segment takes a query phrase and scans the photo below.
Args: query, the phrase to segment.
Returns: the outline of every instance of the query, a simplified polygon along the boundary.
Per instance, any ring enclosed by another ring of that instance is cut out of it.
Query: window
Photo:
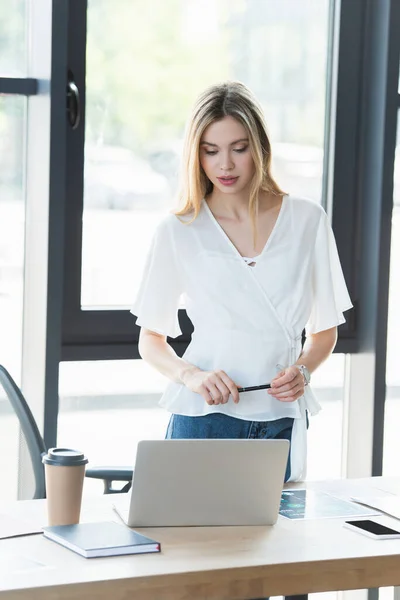
[[[343,419],[345,386],[345,355],[337,353],[332,355],[312,376],[312,388],[321,406],[321,410],[316,416],[309,419],[307,462],[307,479],[310,481],[339,478],[342,476]]]
[[[276,177],[284,188],[320,201],[322,189],[328,2],[296,2],[293,15],[294,2],[230,2],[195,0],[167,3],[160,0],[142,5],[140,12],[136,4],[122,0],[112,5],[108,2],[96,0],[88,4],[84,213],[83,228],[81,305],[86,309],[129,307],[136,292],[148,246],[157,221],[174,203],[184,127],[191,104],[198,93],[209,84],[226,79],[241,79],[253,89],[263,104],[272,137]]]
[[[89,459],[89,466],[132,466],[135,461],[137,443],[143,439],[164,439],[169,417],[168,412],[158,406],[158,401],[166,383],[165,379],[141,360],[121,360],[117,361],[93,361],[60,363],[60,394],[57,442],[58,446],[75,447],[83,451]],[[85,479],[85,494],[98,495],[102,487],[98,480]]]
[[[322,202],[325,123],[325,106],[330,8],[330,0],[267,1],[180,0],[170,3],[158,0],[140,5],[124,0],[111,4],[105,0],[89,1],[87,15],[85,139],[84,166],[82,231],[72,230],[66,234],[78,241],[82,235],[82,269],[78,253],[67,255],[67,297],[65,309],[63,358],[67,360],[96,358],[104,350],[108,356],[118,358],[137,357],[138,330],[128,310],[139,284],[147,249],[157,222],[174,204],[184,128],[191,106],[199,92],[212,83],[227,79],[238,79],[249,85],[263,104],[272,142],[275,177],[286,191],[307,196],[318,202]],[[190,338],[190,323],[184,323],[182,339],[174,342],[176,350],[183,350]],[[82,202],[75,190],[68,203],[68,208],[76,215],[82,210]]]
[[[19,384],[21,377],[22,325],[23,307],[23,291],[25,208],[25,176],[26,172],[25,151],[27,116],[27,106],[26,99],[20,96],[0,95],[0,289],[0,364],[4,365]],[[7,3],[2,3],[0,7],[0,77],[21,76],[26,74],[26,31],[27,25],[25,0],[12,0]],[[18,421],[9,404],[3,389],[0,384],[0,470],[2,474],[2,496],[4,500],[17,499],[20,452],[22,440]]]
[[[26,74],[27,64],[26,60],[27,48],[27,0],[8,0],[10,1],[1,3],[0,10],[0,31],[2,32],[0,40],[0,76],[22,76]]]
[[[0,337],[0,359],[17,380],[19,377],[20,369],[22,322],[24,243],[24,231],[25,209],[24,186],[25,164],[24,153],[26,118],[26,100],[19,97],[7,96],[0,99],[0,154],[2,158],[0,165],[0,329],[2,333]]]

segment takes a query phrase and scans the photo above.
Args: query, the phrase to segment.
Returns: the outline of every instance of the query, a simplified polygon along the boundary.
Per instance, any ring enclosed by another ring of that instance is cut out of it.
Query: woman
[[[319,407],[308,385],[313,372],[331,353],[337,340],[337,326],[344,322],[343,312],[351,307],[331,228],[324,210],[316,203],[284,193],[271,176],[271,150],[262,110],[251,92],[240,82],[228,82],[208,88],[198,99],[188,124],[185,141],[180,210],[164,219],[157,228],[149,254],[142,283],[132,311],[141,327],[139,350],[142,357],[171,381],[159,403],[172,413],[167,432],[167,438],[286,438],[292,443],[285,479],[293,481],[305,478],[307,413],[315,414]],[[166,336],[175,337],[181,334],[177,316],[181,297],[194,326],[192,341],[181,359],[166,341]],[[238,386],[257,386],[271,382],[271,388],[239,393]],[[306,326],[307,338],[303,350],[301,345],[302,331]]]

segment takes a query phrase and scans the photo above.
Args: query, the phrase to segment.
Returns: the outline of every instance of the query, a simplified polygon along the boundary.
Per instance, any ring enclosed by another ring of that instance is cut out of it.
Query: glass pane
[[[166,383],[165,379],[141,360],[120,361],[100,361],[79,363],[69,362],[60,364],[58,432],[58,445],[77,448],[85,452],[89,460],[89,466],[132,466],[135,461],[137,443],[143,439],[164,439],[170,414],[158,406],[158,401]],[[85,479],[84,494],[97,495],[102,492],[102,483],[96,480]]]
[[[400,420],[400,340],[399,336],[400,326],[400,283],[399,279],[400,267],[400,117],[397,126],[397,141],[394,174],[394,201],[392,217],[391,255],[390,264],[389,306],[388,323],[387,356],[386,387],[383,470],[383,475],[398,475],[399,470],[398,463],[398,424]]]
[[[22,332],[23,290],[24,238],[25,203],[24,198],[24,152],[26,117],[26,102],[23,97],[0,97],[0,269],[0,364],[4,365],[19,385],[20,379]],[[12,414],[4,395],[0,391],[0,470],[3,480],[7,482],[7,498],[17,498],[17,483],[19,444],[19,430],[16,419]]]
[[[87,69],[87,93],[82,274],[82,306],[87,309],[128,307],[134,298],[148,245],[157,221],[174,202],[184,126],[191,106],[198,93],[208,85],[227,79],[238,79],[249,85],[263,105],[272,142],[275,178],[286,191],[321,201],[322,183],[329,0],[184,0],[141,2],[126,0],[89,0],[88,14]]]
[[[9,403],[4,389],[0,382],[0,467],[2,474],[2,501],[16,500],[18,488],[18,466],[20,430],[19,423]]]
[[[24,239],[25,204],[24,199],[24,172],[25,168],[24,155],[26,115],[26,102],[24,98],[8,96],[0,99],[0,154],[2,158],[0,162],[0,332],[0,361],[6,365],[16,379],[19,375],[21,347],[22,315],[23,285]]]
[[[9,0],[0,4],[0,76],[21,76],[26,74],[27,70],[27,48],[26,44],[27,36],[27,0]]]
[[[311,481],[315,480],[340,478],[342,474],[341,470],[342,464],[342,427],[344,398],[345,354],[334,354],[324,363],[320,367],[312,376],[312,388],[321,406],[321,411],[315,417],[310,417],[308,435],[307,479]]]

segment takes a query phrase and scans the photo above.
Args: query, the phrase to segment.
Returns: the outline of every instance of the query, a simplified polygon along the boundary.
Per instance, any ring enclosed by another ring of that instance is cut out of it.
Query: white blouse
[[[138,325],[166,336],[176,337],[181,334],[177,314],[182,302],[194,327],[191,341],[184,355],[184,359],[204,370],[222,369],[241,387],[260,385],[271,381],[280,369],[277,365],[288,366],[296,362],[301,352],[301,336],[304,326],[310,335],[344,323],[343,312],[352,307],[344,279],[332,230],[326,214],[321,206],[307,199],[285,196],[275,225],[265,246],[252,267],[246,262],[219,224],[204,200],[198,217],[190,224],[173,215],[168,215],[157,227],[148,256],[141,285],[131,312],[136,316]],[[170,382],[159,404],[175,414],[198,416],[218,412],[246,420],[262,421],[290,417],[295,418],[291,449],[291,481],[305,477],[306,449],[306,409],[315,414],[320,409],[309,385],[301,399],[291,403],[284,403],[271,397],[266,390],[241,393],[239,404],[208,405],[200,395],[192,392],[182,384]]]

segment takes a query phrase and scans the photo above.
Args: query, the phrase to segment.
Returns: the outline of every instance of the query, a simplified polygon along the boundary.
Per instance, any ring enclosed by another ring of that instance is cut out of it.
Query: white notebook
[[[0,514],[0,539],[10,538],[15,537],[36,534],[42,533],[42,527],[37,525],[34,523],[15,518],[8,514]]]
[[[352,500],[358,503],[378,510],[382,512],[395,518],[400,519],[400,497],[392,495],[388,496],[377,496],[353,497]]]

